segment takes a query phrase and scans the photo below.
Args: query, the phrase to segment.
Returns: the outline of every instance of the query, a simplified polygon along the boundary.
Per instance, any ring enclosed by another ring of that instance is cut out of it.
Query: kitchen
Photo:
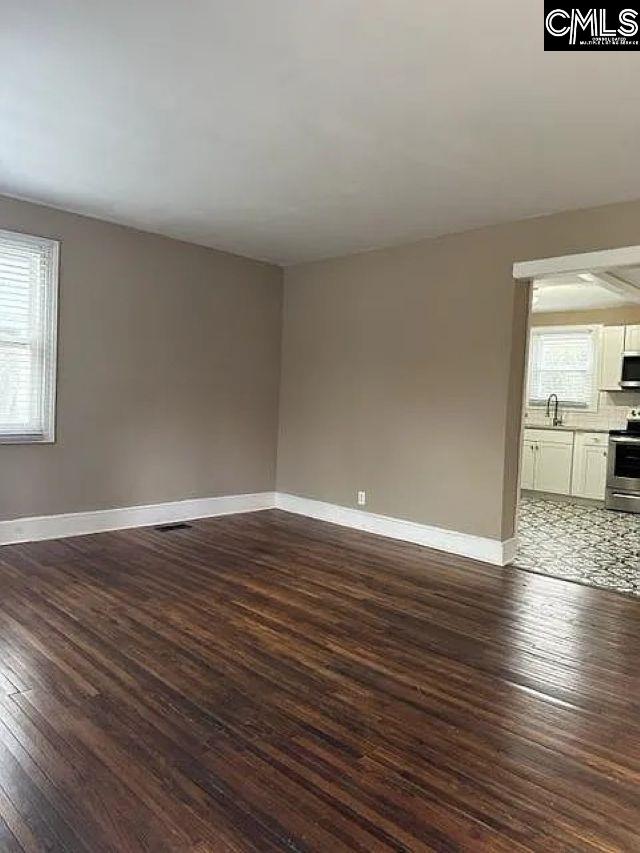
[[[534,282],[530,323],[523,438],[521,452],[518,542],[515,564],[523,568],[587,584],[640,595],[640,455],[640,270],[634,269],[612,275],[605,272],[562,275]]]

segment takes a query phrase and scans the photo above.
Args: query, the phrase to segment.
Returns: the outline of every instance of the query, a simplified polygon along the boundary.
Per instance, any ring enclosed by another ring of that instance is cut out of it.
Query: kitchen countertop
[[[586,433],[601,433],[608,434],[611,428],[597,427],[588,427],[565,425],[560,425],[556,426],[548,425],[531,424],[525,422],[525,429],[534,429],[562,431]]]

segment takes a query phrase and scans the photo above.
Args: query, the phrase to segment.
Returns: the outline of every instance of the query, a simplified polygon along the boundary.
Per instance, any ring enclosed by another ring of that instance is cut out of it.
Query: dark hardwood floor
[[[276,511],[196,522],[191,529],[169,533],[145,529],[0,548],[0,851],[367,851],[408,850],[533,851],[640,850],[640,601],[512,569],[492,568]]]

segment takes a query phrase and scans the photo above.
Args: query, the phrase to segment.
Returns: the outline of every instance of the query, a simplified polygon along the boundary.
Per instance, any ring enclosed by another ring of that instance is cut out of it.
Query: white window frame
[[[594,357],[590,399],[586,406],[571,405],[560,400],[559,404],[562,410],[583,413],[597,413],[599,405],[599,382],[601,351],[601,333],[602,327],[598,325],[584,325],[546,326],[531,326],[529,333],[530,337],[529,342],[526,387],[526,408],[534,412],[546,407],[546,401],[532,401],[529,395],[531,376],[531,360],[533,356],[533,335],[538,334],[565,334],[573,332],[591,332],[594,336]]]
[[[42,324],[42,344],[45,349],[43,377],[43,407],[42,418],[43,428],[41,432],[0,433],[0,444],[54,443],[56,439],[55,431],[56,425],[57,357],[60,242],[54,239],[18,232],[0,229],[0,238],[14,240],[46,249],[49,254],[49,262],[47,266],[45,313]]]

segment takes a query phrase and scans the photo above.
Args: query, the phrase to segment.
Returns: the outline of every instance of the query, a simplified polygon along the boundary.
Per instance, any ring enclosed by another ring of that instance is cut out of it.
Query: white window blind
[[[551,394],[555,393],[563,404],[578,408],[588,408],[593,404],[596,391],[597,344],[598,339],[597,330],[593,328],[578,327],[558,329],[536,328],[532,329],[530,342],[528,399],[531,405],[544,403]]]
[[[0,230],[0,442],[53,441],[54,433],[58,252],[58,242]]]

